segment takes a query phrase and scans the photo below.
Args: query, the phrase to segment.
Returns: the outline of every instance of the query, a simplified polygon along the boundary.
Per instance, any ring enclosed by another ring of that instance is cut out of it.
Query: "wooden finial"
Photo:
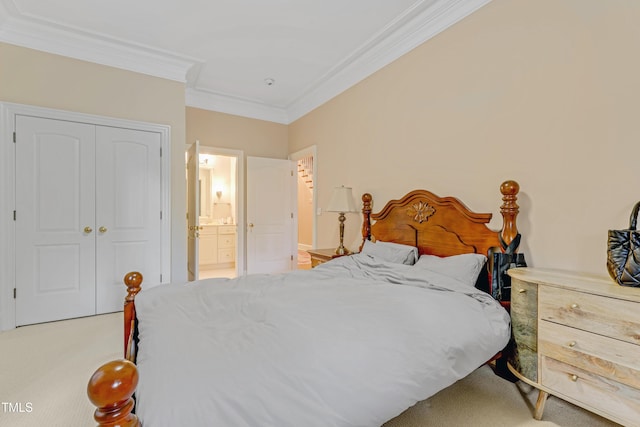
[[[519,212],[519,207],[517,203],[517,195],[520,189],[519,184],[515,181],[509,180],[502,183],[500,187],[500,190],[503,196],[503,203],[501,206],[500,211],[503,217],[503,227],[501,234],[504,241],[507,245],[513,240],[518,233],[516,225],[516,218]]]
[[[125,301],[133,301],[136,295],[141,289],[141,284],[143,280],[142,274],[138,272],[131,272],[126,274],[124,278],[124,282],[127,287],[128,293]]]
[[[97,369],[89,381],[87,388],[87,393],[90,400],[97,408],[94,414],[94,418],[98,423],[98,427],[141,427],[140,422],[136,415],[131,413],[135,404],[132,398],[138,383],[138,374],[136,366],[130,361],[122,359],[109,362]]]
[[[363,220],[362,231],[363,241],[360,247],[360,251],[364,245],[365,240],[370,239],[371,233],[371,226],[370,217],[372,210],[372,195],[368,193],[364,193],[362,196],[363,207],[362,210],[363,216]]]

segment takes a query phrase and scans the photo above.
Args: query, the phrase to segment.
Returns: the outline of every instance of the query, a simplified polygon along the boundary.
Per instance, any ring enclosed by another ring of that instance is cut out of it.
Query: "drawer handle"
[[[519,291],[518,292],[522,294],[522,293],[526,293],[526,289],[519,289]]]
[[[570,378],[571,380],[571,381],[575,382],[577,381],[579,377],[577,375],[573,374],[573,376],[572,374]]]
[[[576,343],[576,341],[572,341],[568,343],[568,346],[571,347],[575,347]]]
[[[579,305],[575,303],[571,304],[571,309],[575,309],[574,310],[579,308]]]

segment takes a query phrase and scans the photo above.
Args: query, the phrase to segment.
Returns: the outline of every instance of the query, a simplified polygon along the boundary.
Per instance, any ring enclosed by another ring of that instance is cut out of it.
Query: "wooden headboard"
[[[364,219],[362,228],[363,244],[365,240],[393,242],[416,246],[421,254],[429,254],[441,256],[448,256],[466,253],[477,253],[488,255],[500,247],[500,236],[508,245],[518,233],[516,225],[516,217],[519,211],[517,203],[517,195],[519,191],[519,184],[512,180],[503,182],[500,187],[503,203],[500,208],[503,219],[503,227],[500,231],[491,230],[487,225],[492,217],[492,213],[475,213],[455,197],[440,197],[426,190],[414,190],[398,200],[389,201],[379,213],[372,213],[372,196],[368,192],[362,196],[363,206],[362,210]]]

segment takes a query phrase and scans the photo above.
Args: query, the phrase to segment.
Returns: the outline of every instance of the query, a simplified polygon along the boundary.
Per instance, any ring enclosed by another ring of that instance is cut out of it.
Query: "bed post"
[[[363,240],[361,245],[359,249],[361,251],[363,247],[366,240],[370,240],[371,234],[371,226],[370,217],[372,210],[372,195],[368,193],[362,194],[363,209],[362,207],[363,219],[362,232]]]
[[[99,367],[92,376],[87,386],[87,393],[90,400],[97,408],[94,414],[94,418],[98,423],[98,427],[140,427],[140,422],[136,415],[132,413],[135,403],[133,397],[138,381],[138,373],[136,365],[134,364],[136,356],[137,323],[135,305],[135,297],[140,290],[143,277],[140,272],[130,272],[124,276],[124,282],[127,287],[127,295],[124,302],[124,355],[125,359],[121,359],[108,362]]]
[[[508,246],[518,233],[518,230],[516,224],[516,218],[519,212],[519,207],[517,203],[517,195],[520,188],[518,182],[511,180],[509,180],[502,183],[500,187],[503,203],[500,208],[503,219],[503,227],[500,233],[503,240]]]
[[[137,323],[135,307],[135,297],[141,289],[141,285],[143,278],[142,274],[138,272],[130,272],[124,276],[124,282],[127,287],[127,295],[124,302],[124,358],[135,363],[136,351],[136,338]]]
[[[97,408],[94,413],[94,418],[98,423],[98,427],[140,427],[141,423],[136,415],[131,413],[135,404],[132,397],[135,391],[138,381],[138,374],[136,366],[130,361],[122,359],[109,362],[97,369],[89,381],[87,388],[87,393],[90,400]]]

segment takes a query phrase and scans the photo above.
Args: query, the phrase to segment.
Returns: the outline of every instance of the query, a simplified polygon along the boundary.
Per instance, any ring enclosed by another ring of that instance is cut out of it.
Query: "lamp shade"
[[[355,204],[353,199],[352,188],[348,187],[340,186],[342,187],[335,187],[331,198],[326,211],[333,212],[339,212],[343,213],[350,212],[357,212]]]

